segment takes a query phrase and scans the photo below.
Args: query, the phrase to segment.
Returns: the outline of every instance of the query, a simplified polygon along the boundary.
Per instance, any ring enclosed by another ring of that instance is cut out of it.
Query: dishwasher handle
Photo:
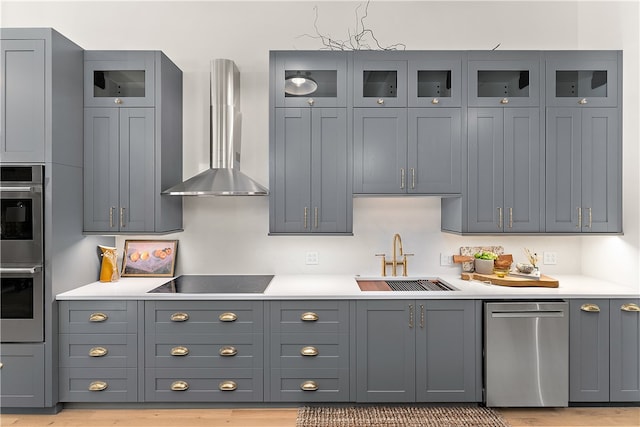
[[[491,317],[494,318],[556,318],[560,318],[565,317],[565,313],[562,311],[500,311],[498,312],[491,312]]]

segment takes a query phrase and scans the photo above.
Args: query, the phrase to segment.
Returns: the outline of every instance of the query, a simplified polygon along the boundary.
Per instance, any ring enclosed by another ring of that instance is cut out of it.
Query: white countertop
[[[261,299],[265,300],[298,299],[498,299],[610,298],[640,298],[640,290],[637,285],[625,286],[581,275],[566,275],[554,276],[559,282],[559,288],[531,287],[509,287],[461,280],[459,275],[444,275],[438,277],[460,290],[453,292],[442,291],[422,292],[410,292],[360,291],[354,276],[346,275],[275,275],[263,294],[232,293],[204,294],[146,293],[156,287],[167,282],[172,278],[122,278],[117,282],[96,282],[56,295],[57,300],[110,300],[125,299],[148,300],[230,300],[241,299],[250,300]],[[384,278],[393,281],[393,276]],[[394,279],[413,279],[397,277]],[[367,277],[364,279],[381,279]]]

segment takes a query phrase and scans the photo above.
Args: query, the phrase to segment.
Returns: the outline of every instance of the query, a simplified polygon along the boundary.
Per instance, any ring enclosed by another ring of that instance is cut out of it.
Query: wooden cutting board
[[[463,272],[461,276],[462,280],[476,280],[488,282],[494,285],[517,287],[544,287],[555,288],[559,287],[559,281],[546,275],[541,275],[539,280],[530,279],[525,277],[507,276],[501,278],[494,274],[488,275],[484,274]]]

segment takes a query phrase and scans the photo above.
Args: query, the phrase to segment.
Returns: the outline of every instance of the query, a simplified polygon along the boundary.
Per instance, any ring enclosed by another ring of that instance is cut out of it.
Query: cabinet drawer
[[[348,301],[272,301],[271,324],[272,332],[277,333],[348,333],[348,322],[349,316]]]
[[[186,402],[228,402],[263,401],[263,371],[259,369],[192,369],[183,368],[179,369],[147,369],[145,377],[145,401]],[[225,391],[225,386],[231,387]]]
[[[59,319],[60,333],[109,334],[121,333],[122,334],[133,334],[137,333],[137,301],[60,301]]]
[[[261,369],[263,364],[263,336],[256,334],[235,334],[229,335],[225,334],[207,335],[201,334],[197,335],[151,335],[146,338],[146,366],[151,367],[180,368],[228,368]]]
[[[263,308],[262,302],[256,301],[193,301],[183,302],[149,301],[146,306],[145,313],[145,328],[147,333],[170,334],[213,334],[262,333],[262,326]]]
[[[289,401],[330,402],[349,401],[349,369],[273,369],[271,372],[271,398],[275,401]],[[303,391],[303,388],[309,388]]]
[[[349,369],[349,347],[348,334],[315,334],[311,335],[303,334],[288,334],[284,335],[274,334],[271,340],[271,363],[273,368],[288,368],[317,369],[321,368],[344,369]]]
[[[65,402],[137,402],[137,368],[131,368],[61,368],[59,382],[60,401]]]
[[[60,358],[59,363],[61,367],[94,368],[135,368],[137,365],[137,336],[133,334],[125,334],[121,335],[111,334],[60,334]]]

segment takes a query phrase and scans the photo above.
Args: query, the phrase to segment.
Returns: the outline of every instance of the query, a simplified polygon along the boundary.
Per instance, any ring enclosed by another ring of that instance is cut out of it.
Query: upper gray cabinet
[[[401,51],[379,52],[354,52],[353,61],[353,87],[354,99],[353,106],[358,107],[407,107],[407,62]]]
[[[182,229],[182,198],[160,194],[164,190],[182,180],[182,71],[160,51],[86,51],[85,56],[84,172],[84,231],[90,233],[164,233]]]
[[[465,85],[462,84],[462,54],[458,52],[426,52],[422,53],[413,53],[409,56],[407,85],[408,107],[428,107],[432,108],[457,107],[461,106]]]

